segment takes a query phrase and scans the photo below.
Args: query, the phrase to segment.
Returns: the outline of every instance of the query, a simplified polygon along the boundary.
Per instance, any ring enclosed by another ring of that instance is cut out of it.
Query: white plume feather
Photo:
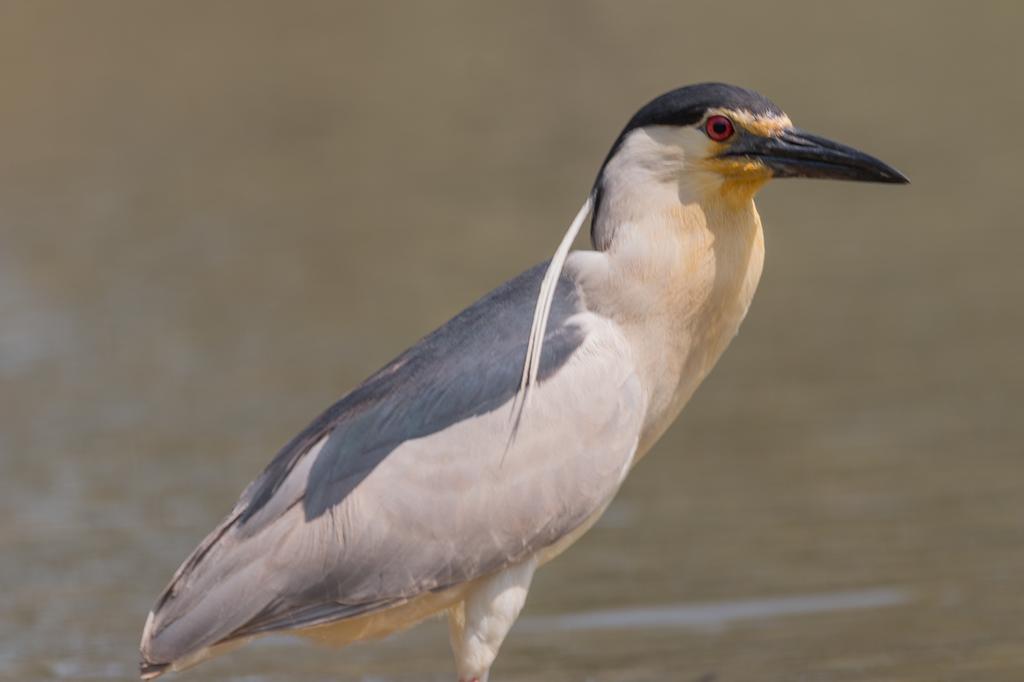
[[[512,404],[512,413],[514,420],[513,430],[510,439],[511,443],[530,394],[531,387],[537,383],[543,345],[549,316],[558,281],[570,249],[593,206],[593,193],[584,203],[564,235],[551,260],[541,284],[534,313],[520,386]]]

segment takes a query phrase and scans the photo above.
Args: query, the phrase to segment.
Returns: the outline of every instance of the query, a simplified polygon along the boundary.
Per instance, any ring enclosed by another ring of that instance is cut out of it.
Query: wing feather
[[[310,627],[368,613],[496,571],[559,541],[603,509],[621,482],[637,444],[644,399],[632,370],[627,345],[612,322],[588,311],[571,274],[562,274],[555,296],[540,369],[540,381],[524,409],[519,433],[510,446],[508,436],[513,398],[519,385],[536,294],[545,266],[541,265],[489,294],[383,369],[331,408],[291,441],[244,493],[232,512],[182,565],[157,603],[143,639],[143,657],[148,664],[173,662],[206,647],[271,630]]]

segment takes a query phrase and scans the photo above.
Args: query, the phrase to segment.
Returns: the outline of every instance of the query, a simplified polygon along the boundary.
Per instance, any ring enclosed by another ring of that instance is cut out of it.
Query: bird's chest
[[[734,337],[748,309],[761,274],[764,250],[760,221],[751,206],[751,211],[710,226],[706,220],[694,221],[649,235],[647,241],[618,253],[619,259],[612,265],[618,284],[620,324],[630,340],[636,369],[646,387],[648,408],[638,454],[644,454],[676,417]]]

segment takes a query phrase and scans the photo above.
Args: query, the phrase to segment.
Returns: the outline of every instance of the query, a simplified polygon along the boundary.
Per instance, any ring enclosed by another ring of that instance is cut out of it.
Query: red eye
[[[708,136],[714,141],[721,142],[730,138],[734,133],[734,125],[730,119],[721,115],[713,115],[707,119],[705,126],[705,130]]]

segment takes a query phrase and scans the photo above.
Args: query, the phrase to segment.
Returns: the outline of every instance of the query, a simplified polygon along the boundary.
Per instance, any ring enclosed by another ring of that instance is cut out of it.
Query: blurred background
[[[146,613],[178,564],[286,440],[369,373],[496,284],[550,255],[622,124],[645,100],[683,83],[718,79],[755,88],[777,101],[799,125],[878,155],[912,177],[908,188],[789,180],[768,186],[759,199],[768,248],[765,276],[743,330],[675,427],[631,477],[599,527],[538,575],[523,618],[497,661],[495,680],[664,681],[1020,680],[1024,674],[1024,323],[1020,187],[1024,5],[1012,2],[710,3],[654,2],[383,3],[63,2],[8,0],[0,12],[0,680],[129,679],[136,674],[137,644]],[[181,675],[181,680],[451,680],[445,628],[439,621],[382,643],[335,652],[275,637]],[[763,599],[852,593],[813,613],[701,620],[687,626],[560,629],[554,617],[606,609],[720,607]]]

